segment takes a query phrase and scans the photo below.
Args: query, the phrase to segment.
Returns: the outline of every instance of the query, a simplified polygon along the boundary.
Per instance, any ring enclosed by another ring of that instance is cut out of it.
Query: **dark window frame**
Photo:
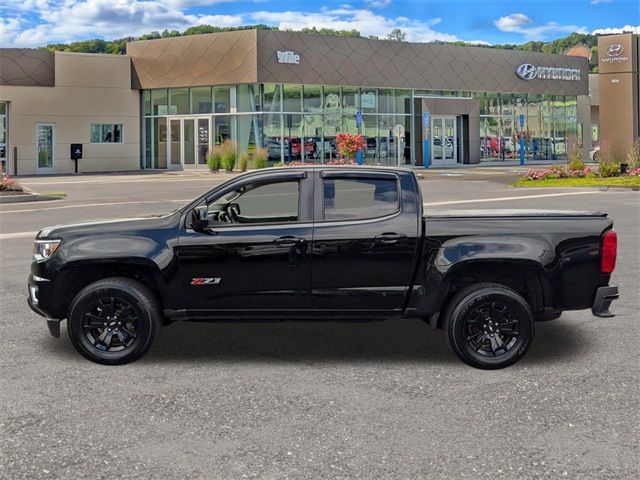
[[[208,206],[214,204],[218,200],[232,191],[245,186],[252,185],[261,185],[251,189],[259,188],[265,185],[281,183],[297,183],[298,187],[297,220],[285,222],[264,222],[227,224],[223,223],[210,227],[215,230],[222,229],[228,229],[239,228],[244,229],[256,227],[297,226],[312,223],[307,219],[301,219],[304,208],[303,201],[303,183],[306,177],[300,176],[283,176],[282,178],[266,179],[260,179],[239,185],[232,188],[226,189],[214,197],[207,197],[201,205],[206,204]]]
[[[402,206],[401,202],[402,200],[400,184],[400,179],[396,175],[384,173],[371,172],[366,175],[356,172],[334,172],[322,171],[319,180],[319,195],[321,199],[320,205],[321,209],[319,213],[321,218],[314,223],[336,223],[349,222],[372,221],[394,217],[400,214]],[[394,211],[385,213],[381,215],[366,217],[355,217],[343,219],[326,219],[325,191],[324,189],[326,180],[349,180],[357,182],[363,180],[377,180],[394,181],[396,188],[396,208]]]

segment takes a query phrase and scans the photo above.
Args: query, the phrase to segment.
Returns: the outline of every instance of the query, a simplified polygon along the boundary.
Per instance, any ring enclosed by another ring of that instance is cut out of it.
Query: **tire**
[[[526,300],[518,292],[499,284],[484,283],[467,287],[456,294],[449,303],[445,313],[445,326],[450,347],[461,360],[470,366],[481,369],[500,369],[513,364],[525,355],[533,339],[534,333],[534,317]]]
[[[598,151],[595,151],[593,155],[593,162],[595,163],[599,163],[599,157],[600,155]]]
[[[120,365],[130,363],[142,357],[150,348],[162,319],[160,309],[157,300],[148,288],[136,281],[128,278],[112,277],[92,283],[80,291],[71,303],[68,315],[68,332],[72,343],[78,352],[91,361],[107,365]]]

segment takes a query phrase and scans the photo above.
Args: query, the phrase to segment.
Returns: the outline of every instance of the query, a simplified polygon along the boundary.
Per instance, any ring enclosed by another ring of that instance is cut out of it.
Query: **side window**
[[[396,179],[360,179],[352,178],[346,179],[333,178],[324,180],[324,220],[345,220],[375,218],[392,214],[398,211],[399,205],[398,185]]]
[[[122,143],[122,124],[91,124],[91,143]]]
[[[299,180],[290,180],[276,183],[261,183],[246,185],[236,190],[229,192],[209,206],[209,216],[211,220],[227,223],[251,224],[262,223],[273,223],[296,222],[299,218]]]

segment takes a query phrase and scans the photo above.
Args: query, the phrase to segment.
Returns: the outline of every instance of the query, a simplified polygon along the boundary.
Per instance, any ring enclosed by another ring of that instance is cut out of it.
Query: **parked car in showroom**
[[[101,364],[124,364],[140,358],[150,347],[160,326],[179,320],[203,321],[265,319],[330,319],[354,321],[396,319],[398,328],[403,328],[402,318],[420,318],[435,328],[444,328],[451,348],[459,358],[475,368],[496,369],[513,364],[525,355],[534,337],[535,321],[558,317],[563,311],[590,309],[595,316],[611,316],[609,306],[618,296],[618,288],[609,284],[617,256],[617,239],[612,220],[603,213],[560,211],[425,211],[417,178],[409,168],[315,166],[263,169],[238,176],[210,190],[172,213],[163,216],[49,227],[37,233],[28,285],[28,303],[35,312],[45,317],[51,334],[60,336],[60,322],[65,318],[71,343],[84,357]]]

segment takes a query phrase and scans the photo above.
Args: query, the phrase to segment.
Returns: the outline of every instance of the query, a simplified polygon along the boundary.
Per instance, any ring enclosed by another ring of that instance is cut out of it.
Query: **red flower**
[[[357,152],[363,150],[365,145],[364,139],[365,138],[361,135],[346,133],[338,133],[336,136],[336,143],[339,151],[342,156],[348,159],[352,159],[356,156]]]

